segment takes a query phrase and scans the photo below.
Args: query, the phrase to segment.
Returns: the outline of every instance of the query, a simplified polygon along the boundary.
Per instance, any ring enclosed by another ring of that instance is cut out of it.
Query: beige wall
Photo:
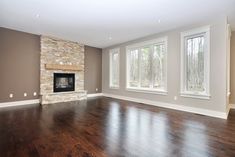
[[[39,80],[40,72],[40,37],[37,35],[16,31],[0,27],[0,103],[3,102],[17,101],[21,100],[38,99],[38,95],[33,97],[33,93],[36,92],[39,94],[40,86]],[[97,92],[101,92],[101,71],[102,55],[101,49],[98,49],[86,46],[85,49],[85,80],[84,85],[86,90],[90,93],[96,93],[95,89],[97,88],[100,90]],[[25,98],[23,95],[25,91],[29,95]],[[14,97],[10,99],[9,96],[10,93],[14,94]]]
[[[40,49],[40,40],[39,36],[20,32],[2,28],[0,28],[0,102],[12,101],[33,99],[37,99],[39,92],[39,81],[40,69],[39,65]],[[9,96],[10,93],[14,94],[14,97],[10,100]],[[23,95],[25,91],[29,95],[25,98]],[[37,92],[37,96],[33,96],[33,92]]]
[[[226,31],[227,23],[225,18],[215,20],[211,20],[211,21],[171,31],[150,36],[118,45],[103,49],[102,57],[102,92],[122,96],[126,96],[136,98],[145,99],[153,101],[157,101],[174,104],[182,105],[186,106],[217,111],[225,113],[226,111]],[[147,93],[141,93],[128,91],[125,89],[126,81],[126,57],[125,48],[127,45],[165,36],[169,37],[168,38],[167,79],[168,94],[167,96]],[[210,64],[210,84],[211,98],[210,100],[206,100],[191,98],[187,98],[179,96],[180,90],[180,32],[203,26],[210,25],[210,41],[211,39],[210,56],[211,61]],[[120,89],[109,89],[109,49],[120,47]],[[178,96],[178,100],[174,100],[174,96]]]
[[[230,53],[231,52],[230,58],[231,56],[230,67],[230,91],[231,89],[230,102],[231,104],[235,104],[235,30],[233,33],[232,31],[231,41],[231,45],[230,43],[231,49]]]
[[[85,46],[85,74],[84,78],[85,78],[84,82],[85,84],[85,88],[88,92],[88,94],[93,93],[99,93],[101,92],[102,84],[102,49],[92,47],[88,46]],[[97,89],[99,91],[96,91],[96,87]]]

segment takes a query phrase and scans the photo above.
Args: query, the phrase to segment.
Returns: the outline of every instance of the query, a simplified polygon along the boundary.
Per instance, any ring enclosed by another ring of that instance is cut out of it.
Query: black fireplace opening
[[[73,73],[54,73],[54,92],[63,92],[74,91],[75,89],[75,74]]]

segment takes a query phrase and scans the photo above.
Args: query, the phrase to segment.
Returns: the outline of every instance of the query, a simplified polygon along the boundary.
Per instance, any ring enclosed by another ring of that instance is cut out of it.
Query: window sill
[[[118,87],[110,87],[112,86],[108,87],[111,89],[115,89],[118,90],[120,88]]]
[[[133,88],[127,87],[126,90],[129,91],[133,92],[146,93],[153,94],[162,95],[166,95],[169,93],[167,91],[161,90],[155,90],[147,89],[137,88]]]
[[[188,98],[191,98],[200,99],[208,100],[212,97],[210,95],[206,94],[195,93],[181,92],[180,96]]]

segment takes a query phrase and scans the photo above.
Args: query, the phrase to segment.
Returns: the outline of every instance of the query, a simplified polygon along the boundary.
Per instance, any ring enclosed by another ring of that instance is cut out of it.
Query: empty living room
[[[0,157],[235,157],[235,0],[97,0],[0,0]]]

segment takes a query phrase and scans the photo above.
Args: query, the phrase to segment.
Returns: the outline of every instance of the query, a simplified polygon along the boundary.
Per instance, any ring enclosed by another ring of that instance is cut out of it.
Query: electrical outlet
[[[13,98],[13,94],[9,94],[9,97],[12,98]]]
[[[176,96],[174,96],[174,100],[177,100],[179,98]]]
[[[98,88],[96,88],[96,91],[98,91]]]
[[[33,96],[37,96],[37,93],[35,92],[34,91]]]
[[[28,96],[27,95],[27,93],[24,93],[24,97]]]

